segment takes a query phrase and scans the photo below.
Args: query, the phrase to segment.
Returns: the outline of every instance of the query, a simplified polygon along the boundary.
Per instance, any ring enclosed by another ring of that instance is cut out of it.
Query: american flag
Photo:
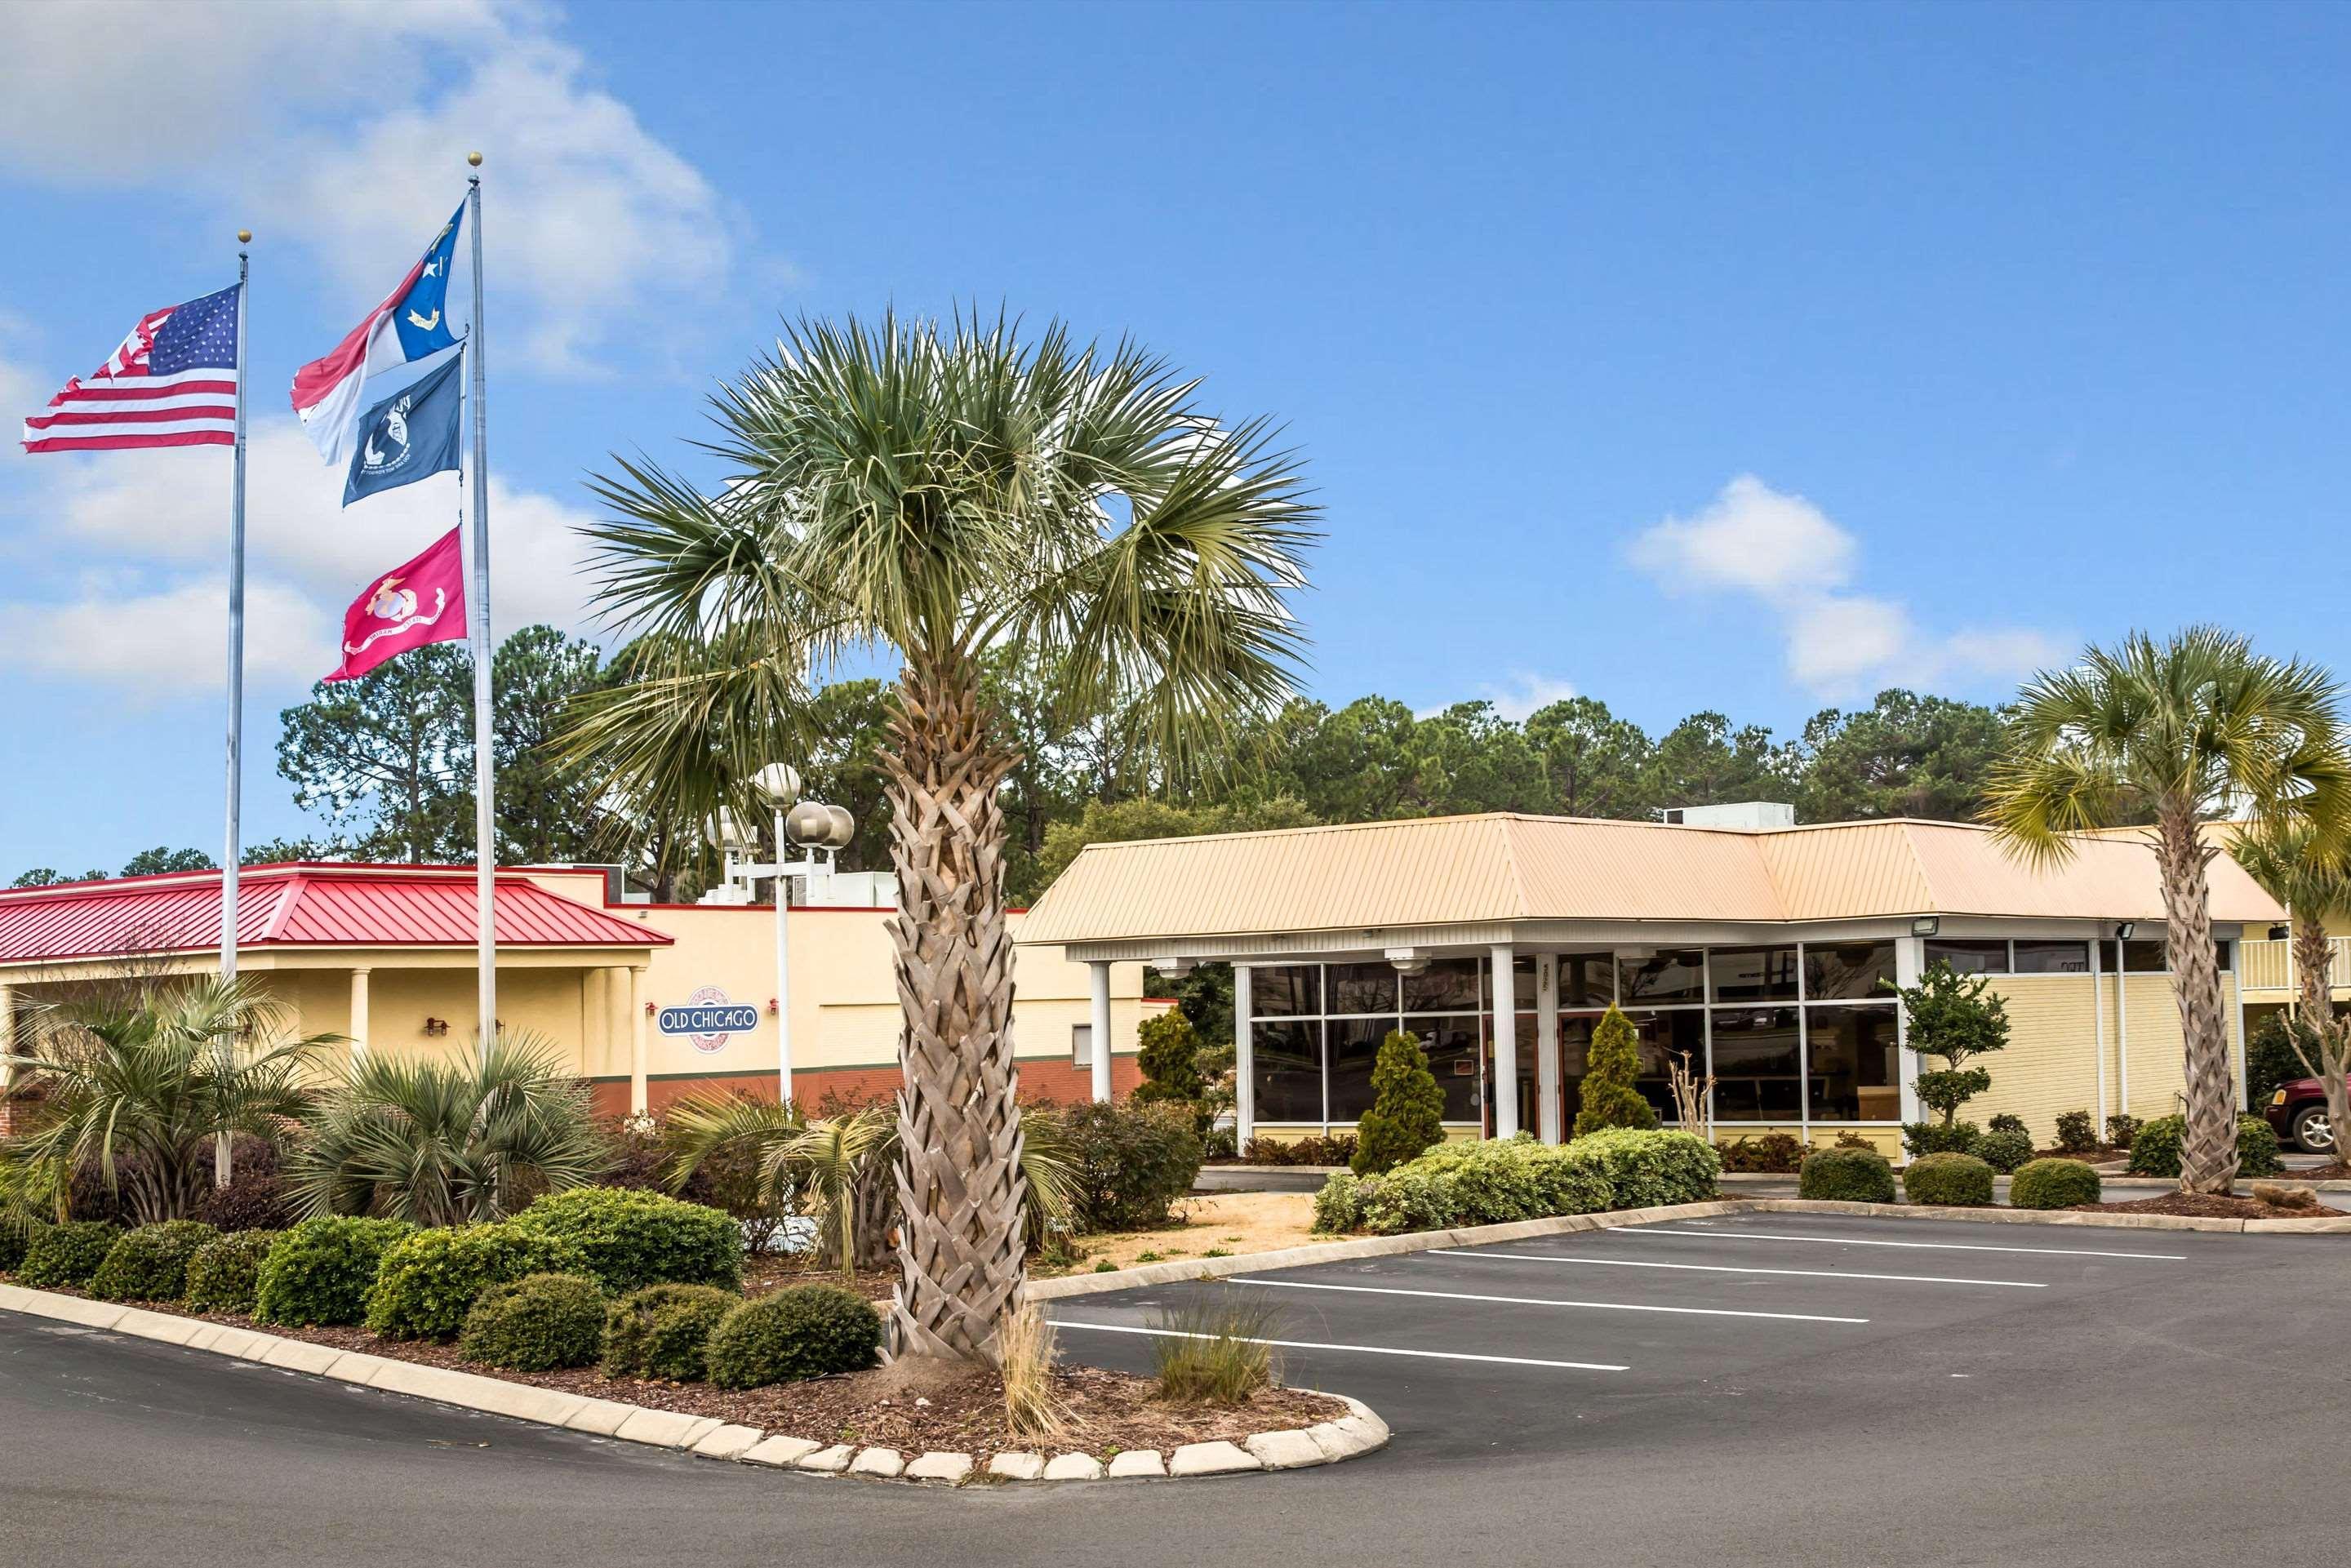
[[[234,444],[241,285],[146,315],[104,365],[86,378],[71,379],[43,413],[26,419],[22,442],[28,453]]]

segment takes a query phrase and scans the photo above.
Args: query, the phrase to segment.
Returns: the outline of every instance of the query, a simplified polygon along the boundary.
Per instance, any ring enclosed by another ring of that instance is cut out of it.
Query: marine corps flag
[[[419,556],[371,583],[346,612],[340,665],[322,679],[330,682],[357,678],[400,653],[431,643],[464,641],[467,635],[460,530],[454,528]]]

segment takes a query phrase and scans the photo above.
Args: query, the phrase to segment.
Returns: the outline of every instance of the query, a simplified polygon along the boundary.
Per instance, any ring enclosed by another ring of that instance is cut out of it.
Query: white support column
[[[632,1115],[643,1115],[649,1108],[648,1076],[650,1022],[647,1012],[646,978],[650,966],[632,966],[628,970],[629,981],[626,988],[630,1018],[631,1051],[630,1056],[630,1107]]]
[[[16,1053],[16,1046],[13,987],[5,980],[0,980],[0,1058]],[[14,1065],[0,1060],[0,1092],[5,1092],[11,1084],[15,1072]]]
[[[2231,940],[2231,965],[2227,977],[2232,993],[2235,1054],[2235,1083],[2237,1105],[2241,1115],[2250,1112],[2249,1074],[2242,977],[2242,943],[2241,936]]]
[[[1244,1148],[1254,1135],[1255,1117],[1253,1081],[1253,1010],[1252,969],[1247,965],[1234,964],[1234,998],[1236,1132],[1237,1146]]]
[[[1113,1097],[1111,1054],[1112,1041],[1111,964],[1098,960],[1090,964],[1092,1013],[1091,1030],[1091,1095],[1095,1103],[1108,1103]]]
[[[2095,1075],[2097,1134],[2101,1138],[2108,1113],[2107,1103],[2105,989],[2103,969],[2104,941],[2094,933],[2090,942],[2090,970],[2094,1019],[2094,1049],[2095,1052]]]
[[[1561,1077],[1559,1053],[1559,1026],[1557,956],[1543,954],[1537,956],[1537,1077],[1539,1135],[1542,1143],[1555,1145],[1562,1141]]]
[[[1499,1139],[1513,1138],[1519,1130],[1518,1116],[1515,1011],[1514,950],[1510,945],[1494,945],[1490,950],[1493,977],[1492,1013],[1494,1026],[1493,1082],[1495,1136]]]
[[[1917,1094],[1916,1079],[1923,1070],[1919,1054],[1908,1047],[1907,1012],[1898,1007],[1896,1010],[1901,1120],[1906,1124],[1923,1120],[1924,1113]],[[1896,939],[1896,986],[1905,989],[1917,985],[1924,971],[1924,938],[1904,936]]]
[[[350,976],[350,1030],[352,1055],[355,1060],[364,1057],[368,1048],[371,1028],[370,1007],[371,968],[355,965]]]

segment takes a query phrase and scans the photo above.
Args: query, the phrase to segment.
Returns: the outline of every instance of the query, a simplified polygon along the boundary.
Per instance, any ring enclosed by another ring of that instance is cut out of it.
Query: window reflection
[[[1255,1116],[1262,1122],[1319,1122],[1322,1121],[1322,1023],[1316,1020],[1255,1023],[1252,1033]]]

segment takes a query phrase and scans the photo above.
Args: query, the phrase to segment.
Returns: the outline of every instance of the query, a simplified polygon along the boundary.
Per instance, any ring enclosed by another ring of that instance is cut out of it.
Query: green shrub
[[[2137,1128],[2129,1147],[2128,1174],[2153,1176],[2178,1176],[2180,1173],[2185,1128],[2184,1117],[2176,1114],[2145,1122]],[[2276,1135],[2261,1116],[2244,1115],[2238,1118],[2236,1141],[2240,1176],[2273,1176],[2283,1169]]]
[[[1594,1029],[1587,1051],[1587,1072],[1582,1082],[1580,1106],[1572,1132],[1573,1139],[1612,1129],[1650,1130],[1658,1126],[1656,1112],[1635,1086],[1638,1074],[1638,1039],[1632,1023],[1617,1008],[1611,1006]]]
[[[1707,1201],[1716,1197],[1722,1160],[1714,1147],[1704,1139],[1685,1132],[1619,1128],[1578,1135],[1564,1148],[1595,1164],[1610,1186],[1609,1209],[1627,1209]]]
[[[1314,1228],[1325,1232],[1359,1230],[1392,1234],[1510,1222],[1525,1218],[1698,1201],[1713,1196],[1719,1167],[1715,1151],[1701,1139],[1679,1133],[1620,1129],[1584,1136],[1562,1146],[1543,1145],[1524,1133],[1510,1140],[1447,1143],[1380,1176],[1333,1176],[1316,1197]]]
[[[1991,1116],[1987,1123],[1987,1130],[1991,1132],[2011,1132],[2030,1137],[2030,1129],[2022,1118],[2012,1113],[2000,1113]]]
[[[2297,1039],[2312,1062],[2321,1060],[2314,1029],[2283,1011],[2268,1013],[2247,1040],[2245,1064],[2249,1104],[2262,1105],[2281,1084],[2310,1076],[2309,1069],[2294,1045]]]
[[[1916,985],[1896,989],[1905,1017],[1904,1038],[1911,1051],[1943,1061],[1941,1069],[1921,1072],[1911,1084],[1920,1103],[1941,1115],[1944,1124],[1953,1124],[1959,1106],[1991,1088],[1991,1077],[1984,1068],[1965,1066],[1971,1058],[2004,1050],[2011,1028],[2001,998],[1991,993],[1988,977],[1958,975],[1945,960],[1930,962]],[[1913,1157],[1928,1153],[1962,1151],[1912,1149]]]
[[[1188,1113],[1177,1107],[1129,1102],[1078,1104],[1057,1113],[1073,1176],[1071,1193],[1076,1228],[1084,1232],[1144,1228],[1166,1223],[1172,1206],[1188,1192],[1204,1159],[1203,1146]]]
[[[507,1223],[421,1230],[396,1242],[384,1251],[367,1299],[366,1327],[393,1339],[450,1340],[461,1332],[476,1300],[492,1285],[508,1282],[531,1274],[590,1274],[591,1270],[581,1249],[568,1239]]]
[[[2132,1146],[2137,1133],[2144,1124],[2139,1118],[2126,1113],[2117,1113],[2108,1115],[2105,1124],[2107,1145],[2116,1148],[2126,1149]]]
[[[676,1381],[701,1381],[706,1376],[705,1344],[720,1321],[743,1301],[734,1293],[710,1287],[688,1285],[659,1285],[643,1288],[611,1304],[606,1313],[601,1343],[601,1367],[607,1376],[648,1378]]]
[[[1281,1166],[1351,1166],[1360,1146],[1358,1134],[1352,1131],[1284,1138],[1252,1136],[1238,1155],[1245,1164]],[[1211,1134],[1208,1144],[1214,1145],[1219,1137],[1229,1138],[1232,1133],[1228,1128],[1220,1134]]]
[[[2082,1153],[2091,1151],[2098,1146],[2095,1120],[2088,1110],[2074,1110],[2060,1113],[2055,1120],[2057,1148],[2071,1153]]]
[[[2023,1131],[2011,1128],[1992,1128],[1978,1139],[1971,1154],[2000,1174],[2011,1173],[2033,1157],[2034,1152],[2031,1136]]]
[[[1396,1234],[1452,1228],[1458,1223],[1458,1204],[1454,1193],[1454,1178],[1452,1171],[1422,1169],[1419,1162],[1413,1162],[1375,1178],[1365,1178],[1363,1189],[1363,1228],[1375,1234]]]
[[[90,1294],[107,1301],[178,1301],[185,1291],[188,1263],[197,1249],[220,1234],[212,1227],[193,1220],[179,1219],[141,1226],[117,1239],[89,1282]]]
[[[1366,1181],[1349,1172],[1336,1172],[1328,1176],[1314,1201],[1311,1228],[1315,1232],[1339,1234],[1353,1231],[1363,1226]]]
[[[1896,1184],[1890,1162],[1874,1151],[1828,1149],[1813,1151],[1804,1161],[1800,1173],[1799,1195],[1807,1199],[1889,1204],[1896,1200]]]
[[[1197,1063],[1197,1036],[1190,1020],[1180,1009],[1172,1009],[1143,1021],[1138,1030],[1138,1067],[1144,1080],[1134,1092],[1134,1098],[1148,1103],[1172,1103],[1188,1104],[1199,1101],[1206,1088]]]
[[[809,1285],[787,1290],[733,1307],[710,1334],[705,1353],[710,1382],[718,1386],[738,1390],[862,1369],[876,1363],[881,1332],[880,1318],[871,1304],[856,1294],[834,1286]]]
[[[1797,1172],[1809,1146],[1795,1135],[1783,1132],[1772,1132],[1757,1136],[1742,1135],[1729,1143],[1717,1145],[1725,1171],[1750,1174],[1782,1174]]]
[[[1956,1122],[1949,1124],[1930,1121],[1904,1124],[1901,1130],[1905,1153],[1913,1159],[1938,1153],[1972,1153],[1983,1134],[1973,1123]]]
[[[0,1274],[13,1274],[21,1267],[26,1245],[32,1233],[39,1225],[40,1221],[15,1222],[0,1216]]]
[[[250,1313],[254,1306],[260,1264],[281,1233],[255,1229],[227,1233],[206,1242],[195,1251],[187,1263],[184,1303],[190,1311],[202,1313]]]
[[[571,1242],[585,1259],[586,1269],[610,1295],[621,1295],[653,1283],[688,1283],[733,1290],[740,1288],[743,1243],[740,1225],[723,1210],[648,1191],[582,1186],[539,1198],[510,1222],[522,1229]]]
[[[89,1220],[40,1226],[30,1235],[16,1275],[21,1285],[36,1288],[86,1285],[98,1271],[123,1230],[110,1222]]]
[[[2103,1188],[2099,1174],[2085,1162],[2063,1158],[2041,1158],[2028,1163],[2016,1172],[2011,1183],[2010,1201],[2013,1207],[2038,1209],[2065,1208],[2079,1204],[2098,1202]]]
[[[489,1287],[466,1315],[458,1347],[463,1359],[525,1373],[586,1365],[598,1357],[605,1313],[605,1300],[595,1279],[583,1274],[536,1273]]]
[[[1379,1046],[1371,1077],[1374,1103],[1360,1116],[1352,1168],[1359,1176],[1383,1174],[1415,1158],[1443,1141],[1444,1096],[1416,1034],[1392,1030]]]
[[[281,1234],[262,1261],[256,1278],[254,1314],[256,1321],[293,1326],[350,1324],[360,1322],[383,1251],[415,1229],[405,1221],[350,1216],[322,1216],[307,1219]]]
[[[1903,1189],[1907,1201],[1916,1205],[1980,1207],[1993,1202],[1994,1167],[1976,1155],[1946,1153],[1927,1155],[1911,1163],[1903,1174]]]

